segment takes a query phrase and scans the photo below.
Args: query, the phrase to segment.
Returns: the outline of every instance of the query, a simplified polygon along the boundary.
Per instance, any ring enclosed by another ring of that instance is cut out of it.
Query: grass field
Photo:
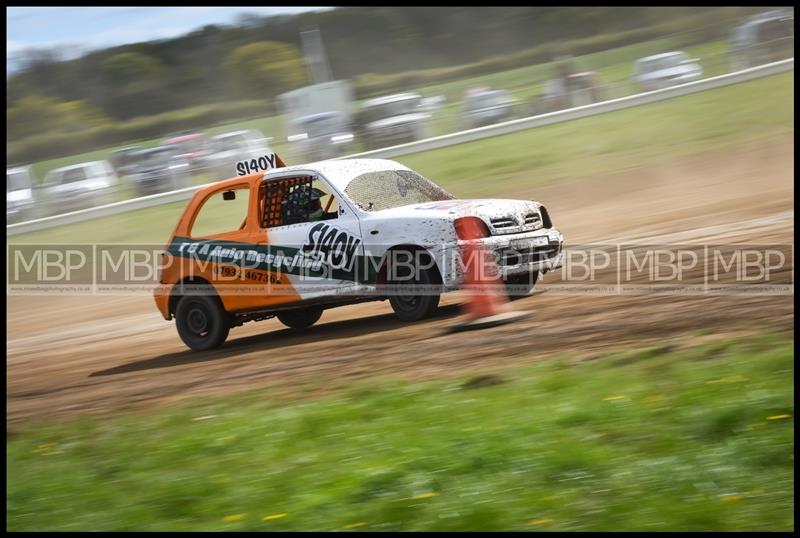
[[[531,353],[529,365],[484,372],[479,376],[419,383],[386,379],[333,388],[323,378],[306,386],[310,394],[323,386],[328,396],[283,405],[272,401],[269,391],[254,391],[223,399],[196,399],[174,408],[95,420],[85,419],[51,425],[29,425],[7,437],[7,530],[166,530],[581,530],[702,531],[715,530],[793,530],[793,334],[781,333],[711,342],[673,350],[669,345],[634,349],[577,361],[568,354],[540,361]]]
[[[553,66],[549,63],[525,67],[438,84],[408,89],[408,91],[417,91],[426,96],[445,95],[448,104],[435,113],[432,129],[432,135],[444,134],[465,128],[461,121],[461,100],[467,88],[483,85],[507,89],[518,99],[529,101],[541,91],[546,80],[552,76]],[[664,38],[586,55],[575,59],[581,69],[597,71],[605,83],[610,84],[610,97],[617,97],[637,92],[630,80],[633,62],[638,58],[648,55],[676,49],[672,38]],[[241,129],[254,128],[274,138],[273,147],[279,154],[290,155],[291,149],[286,145],[283,121],[279,116],[266,116],[244,121],[233,122],[210,127],[204,130],[210,135]],[[159,145],[161,138],[123,144],[86,153],[33,163],[34,175],[41,180],[49,170],[73,164],[107,158],[113,150],[134,143],[147,147]],[[727,43],[719,41],[686,48],[687,53],[699,59],[707,77],[724,73],[728,71]],[[122,191],[119,200],[128,197],[133,193]],[[197,182],[201,183],[204,178],[198,178]]]
[[[793,133],[793,72],[791,72],[652,104],[413,155],[403,156],[396,159],[435,181],[459,197],[495,197],[570,178],[583,178],[632,169],[681,156],[695,154],[760,138]],[[130,243],[165,242],[185,204],[177,203],[7,238],[12,243],[126,242]]]

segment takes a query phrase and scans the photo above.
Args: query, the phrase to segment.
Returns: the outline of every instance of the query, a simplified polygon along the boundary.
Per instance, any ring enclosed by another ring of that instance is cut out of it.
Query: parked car
[[[395,161],[379,159],[341,159],[287,167],[273,154],[268,169],[208,186],[194,193],[168,239],[160,284],[154,291],[156,306],[166,321],[174,318],[179,337],[192,350],[206,350],[221,346],[234,326],[275,317],[290,328],[305,329],[318,321],[325,309],[366,301],[387,300],[401,322],[414,322],[430,316],[436,311],[442,293],[462,288],[463,260],[459,257],[464,241],[473,240],[498,257],[497,267],[511,297],[529,296],[539,276],[560,266],[564,239],[542,204],[535,201],[494,199],[458,200],[436,184]]]
[[[165,146],[159,147],[143,149],[134,154],[130,172],[125,177],[126,181],[134,185],[137,190],[138,195],[142,196],[175,190],[187,187],[191,184],[190,164],[181,158],[175,156],[173,147]]]
[[[202,133],[194,131],[185,131],[175,134],[163,141],[161,145],[174,148],[174,155],[178,158],[184,160],[189,164],[191,172],[200,171],[208,167],[208,159],[210,152],[208,137]]]
[[[44,182],[44,193],[50,214],[59,214],[71,211],[114,202],[114,194],[118,179],[109,161],[93,161],[60,168],[50,171],[46,176]]]
[[[633,82],[641,89],[645,91],[657,90],[700,79],[702,75],[702,69],[698,59],[690,58],[684,51],[674,51],[641,58],[634,63]]]
[[[109,157],[109,160],[118,176],[124,176],[133,171],[135,167],[137,155],[144,147],[136,145],[131,145],[113,151]]]
[[[324,112],[299,118],[292,126],[293,134],[288,136],[288,142],[292,145],[293,153],[305,162],[309,162],[339,157],[353,151],[354,136],[349,125],[345,114],[341,112]]]
[[[367,148],[373,149],[405,143],[423,139],[427,137],[431,115],[422,108],[422,96],[416,93],[401,93],[368,100],[363,103],[358,119],[359,135],[364,141]]]
[[[36,216],[36,197],[34,193],[34,188],[35,184],[30,166],[18,166],[20,167],[7,168],[7,223],[19,222],[30,220]]]
[[[794,57],[794,18],[792,9],[785,10],[772,10],[753,16],[732,31],[730,52],[731,58],[731,68],[735,71],[787,58]]]
[[[467,92],[464,101],[464,119],[467,126],[471,128],[489,125],[514,118],[514,107],[518,104],[509,91],[503,90],[495,90],[487,88],[477,88]]]
[[[271,138],[267,138],[259,131],[255,129],[249,129],[220,134],[211,138],[209,145],[209,153],[207,159],[207,168],[211,170],[215,180],[230,178],[236,175],[235,166],[238,161],[250,158],[256,158],[270,152],[269,145]]]

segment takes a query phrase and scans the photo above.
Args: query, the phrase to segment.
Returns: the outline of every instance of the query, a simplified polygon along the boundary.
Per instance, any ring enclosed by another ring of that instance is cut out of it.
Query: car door
[[[175,238],[171,250],[180,257],[185,257],[180,273],[185,276],[199,277],[211,283],[215,288],[227,311],[244,311],[265,308],[291,299],[271,293],[270,283],[281,284],[275,279],[262,277],[271,275],[249,263],[257,254],[255,250],[263,236],[257,222],[257,205],[252,202],[256,197],[251,184],[243,180],[240,184],[221,187],[209,193],[200,201],[183,234]]]
[[[312,172],[269,175],[265,178],[265,197],[263,226],[264,234],[263,241],[276,256],[275,261],[280,273],[286,275],[298,294],[303,300],[334,294],[342,294],[359,289],[358,282],[363,274],[362,268],[364,248],[357,214],[330,184],[319,174]],[[319,206],[324,216],[314,215],[310,209],[303,214],[303,203],[297,204],[298,193],[305,193],[314,188],[325,195],[319,197]],[[293,207],[301,207],[300,215],[292,214]]]

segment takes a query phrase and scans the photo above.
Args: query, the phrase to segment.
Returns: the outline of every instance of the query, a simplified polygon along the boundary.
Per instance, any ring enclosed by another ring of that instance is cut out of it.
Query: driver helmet
[[[320,199],[326,195],[322,190],[304,185],[297,187],[287,194],[282,202],[284,219],[285,224],[301,223],[310,220],[320,220],[324,213],[321,204]]]

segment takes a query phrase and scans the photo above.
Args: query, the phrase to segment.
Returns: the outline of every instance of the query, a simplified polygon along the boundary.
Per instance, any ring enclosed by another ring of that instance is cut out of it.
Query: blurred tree
[[[299,87],[307,81],[307,77],[300,52],[298,48],[284,43],[266,41],[262,41],[237,47],[226,58],[225,63],[226,67],[247,95],[260,98],[271,98],[280,93]]]
[[[138,83],[139,81],[152,79],[157,77],[161,74],[163,67],[158,60],[142,53],[136,52],[124,52],[113,56],[107,59],[103,64],[104,69],[114,83],[119,84],[123,84]]]
[[[105,100],[106,104],[105,108],[115,117],[125,119],[146,114],[153,109],[151,102],[160,99],[160,91],[163,85],[161,77],[165,70],[163,64],[156,59],[144,53],[131,51],[113,55],[102,62],[102,69],[110,91]]]
[[[13,106],[7,109],[7,138],[12,139],[21,138],[48,131],[52,127],[54,120],[57,124],[59,117],[58,102],[51,98],[29,95],[17,100]]]
[[[59,117],[59,128],[64,131],[72,132],[76,132],[107,123],[111,120],[95,107],[86,101],[80,100],[57,103],[57,109]]]
[[[85,101],[78,101],[60,102],[52,98],[33,95],[20,98],[12,107],[7,109],[7,137],[11,140],[48,132],[63,131],[75,132],[102,124],[109,120],[98,109]]]

